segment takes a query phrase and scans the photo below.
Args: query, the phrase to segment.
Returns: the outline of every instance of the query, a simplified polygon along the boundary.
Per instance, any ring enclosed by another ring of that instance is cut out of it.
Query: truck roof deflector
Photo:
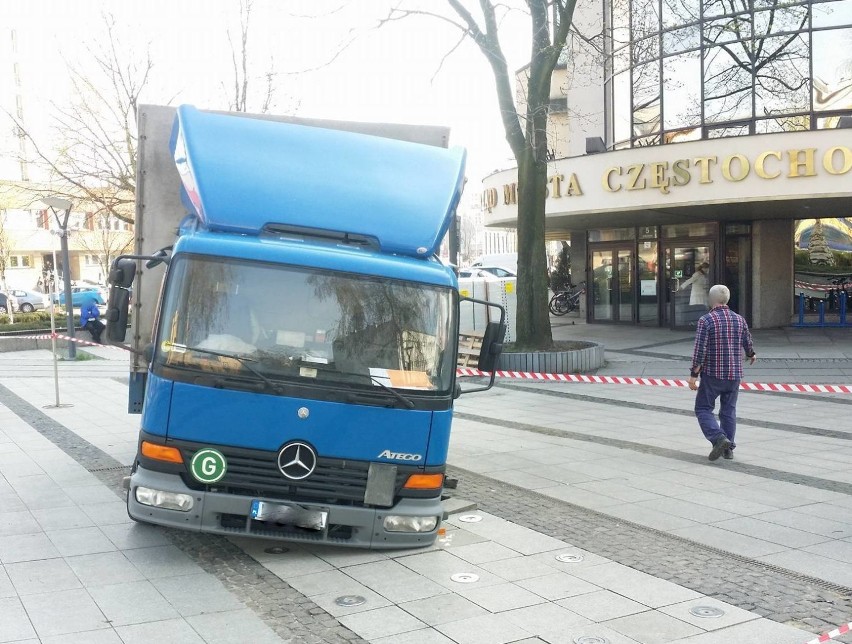
[[[183,185],[187,206],[207,230],[258,235],[268,226],[278,224],[288,227],[342,232],[378,240],[382,252],[424,257],[436,254],[460,199],[464,181],[465,151],[461,148],[448,149],[342,131],[200,111],[192,106],[179,106],[170,144]]]

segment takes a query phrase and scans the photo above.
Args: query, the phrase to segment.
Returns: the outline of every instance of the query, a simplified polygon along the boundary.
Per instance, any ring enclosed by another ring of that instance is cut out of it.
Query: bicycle
[[[581,296],[585,291],[585,282],[581,282],[579,286],[570,286],[568,290],[556,292],[549,301],[549,309],[552,314],[558,316],[562,316],[579,309]]]

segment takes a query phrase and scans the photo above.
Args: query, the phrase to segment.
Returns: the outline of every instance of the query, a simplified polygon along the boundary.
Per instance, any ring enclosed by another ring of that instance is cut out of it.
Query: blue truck
[[[434,542],[443,516],[442,501],[453,401],[464,392],[456,377],[460,299],[455,273],[436,256],[461,197],[464,181],[465,150],[440,147],[447,135],[432,128],[378,130],[370,124],[310,123],[201,111],[187,105],[175,109],[143,106],[140,118],[136,254],[118,257],[111,272],[106,334],[112,343],[122,343],[131,321],[130,410],[142,413],[138,452],[126,482],[128,515],[136,521],[205,532],[374,548],[420,547]],[[505,329],[502,318],[485,328],[478,367],[493,371]],[[171,119],[168,141],[162,132]]]

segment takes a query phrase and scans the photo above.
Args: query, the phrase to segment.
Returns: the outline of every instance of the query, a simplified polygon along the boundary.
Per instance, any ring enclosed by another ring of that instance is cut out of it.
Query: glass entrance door
[[[715,282],[715,274],[714,243],[707,241],[691,241],[684,243],[671,242],[664,249],[664,259],[667,283],[665,312],[666,324],[672,328],[694,328],[699,318],[709,310],[708,299],[708,290]]]
[[[591,275],[588,281],[590,297],[590,318],[594,321],[629,322],[634,321],[635,285],[635,250],[631,247],[611,247],[598,250],[592,250],[590,259]]]

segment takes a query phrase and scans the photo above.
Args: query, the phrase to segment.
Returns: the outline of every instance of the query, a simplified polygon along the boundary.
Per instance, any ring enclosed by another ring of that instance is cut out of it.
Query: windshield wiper
[[[401,394],[393,388],[385,384],[380,380],[374,376],[370,375],[371,381],[378,385],[398,399],[403,404],[409,409],[413,409],[416,405],[409,399]]]
[[[196,347],[189,347],[186,345],[168,342],[164,342],[164,348],[169,349],[174,349],[180,352],[190,351],[214,356],[234,359],[265,383],[270,390],[277,392],[281,390],[280,386],[265,375],[250,363],[256,360],[247,356],[223,352]]]

